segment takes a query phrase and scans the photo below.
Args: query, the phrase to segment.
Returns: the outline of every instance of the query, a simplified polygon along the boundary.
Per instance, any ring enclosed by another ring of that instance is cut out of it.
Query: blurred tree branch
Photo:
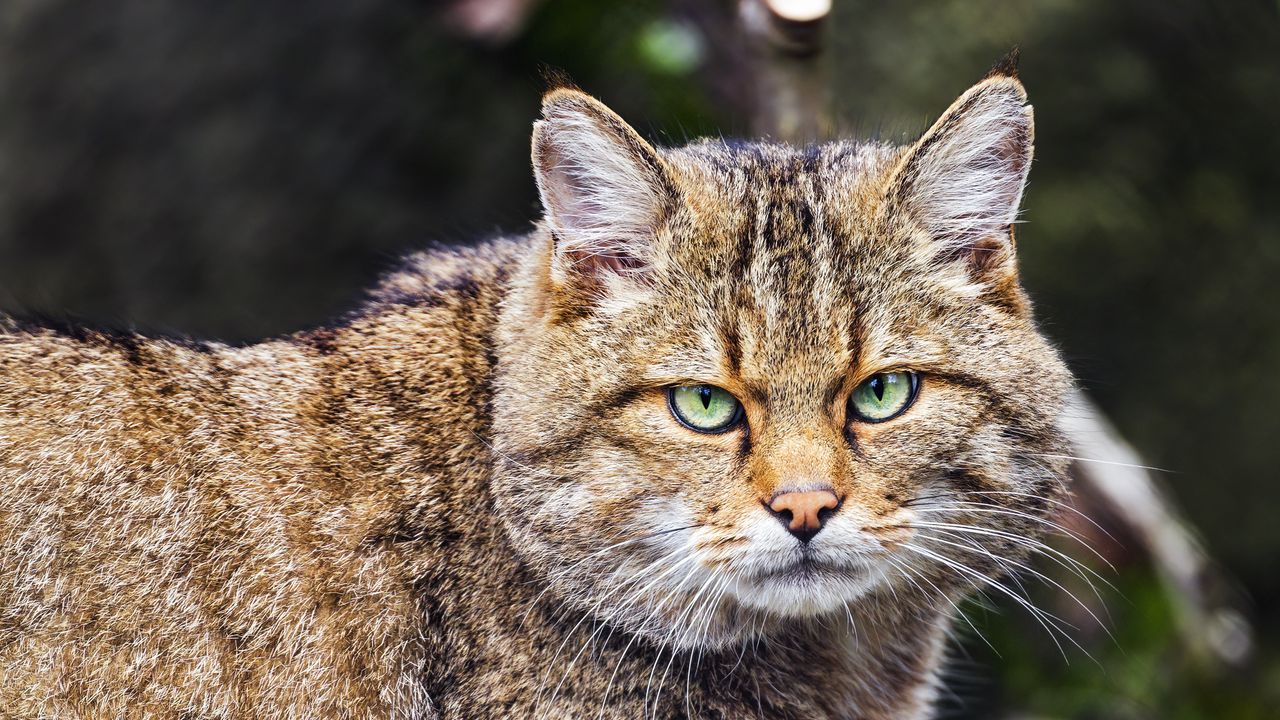
[[[739,0],[738,13],[745,39],[754,57],[757,104],[753,120],[753,133],[795,143],[815,142],[831,134],[829,71],[824,59],[824,30],[831,7],[830,0]]]
[[[1193,531],[1150,469],[1086,395],[1078,391],[1063,423],[1072,441],[1074,504],[1083,514],[1137,542],[1150,559],[1171,600],[1183,639],[1199,657],[1229,666],[1242,666],[1250,657],[1253,645],[1252,628],[1243,613],[1235,607],[1234,584],[1207,554]],[[1099,531],[1063,517],[1063,521],[1087,537]]]

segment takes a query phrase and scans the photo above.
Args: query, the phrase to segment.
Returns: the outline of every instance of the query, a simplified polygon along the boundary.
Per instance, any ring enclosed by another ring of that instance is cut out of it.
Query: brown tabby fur
[[[243,348],[0,320],[0,717],[307,718],[921,718],[929,715],[952,605],[982,581],[900,546],[913,541],[990,576],[1024,555],[1062,481],[1058,417],[1070,378],[1038,331],[1016,277],[1010,227],[947,246],[917,211],[926,155],[976,102],[1024,103],[1017,78],[999,71],[967,93],[919,143],[903,148],[845,142],[807,148],[708,141],[655,151],[599,103],[572,89],[550,93],[536,135],[535,161],[550,216],[530,235],[415,256],[342,323]],[[659,204],[656,224],[642,246],[573,246],[558,231],[553,157],[565,117],[586,123],[630,157]],[[773,600],[739,601],[748,564],[760,562],[751,533],[793,542],[760,505],[784,486],[830,484],[844,500],[828,535],[860,553],[895,557],[858,592],[819,585],[802,573]],[[719,435],[694,434],[671,419],[662,388],[692,382],[718,384],[744,401],[747,425]],[[923,377],[919,400],[898,419],[878,424],[852,422],[844,399],[870,373],[912,368]],[[923,539],[922,516],[986,528],[971,552]],[[1009,161],[1018,173],[1030,158],[1030,110]]]

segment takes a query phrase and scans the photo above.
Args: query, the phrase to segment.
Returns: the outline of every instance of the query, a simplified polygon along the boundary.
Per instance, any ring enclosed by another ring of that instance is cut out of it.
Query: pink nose
[[[827,489],[802,492],[788,492],[777,495],[768,503],[768,509],[785,524],[790,532],[804,543],[809,542],[822,528],[824,521],[839,507],[840,501],[834,491]]]

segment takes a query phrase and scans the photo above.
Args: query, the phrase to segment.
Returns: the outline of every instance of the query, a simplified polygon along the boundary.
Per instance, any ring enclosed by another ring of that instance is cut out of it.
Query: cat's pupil
[[[712,389],[708,386],[702,386],[699,390],[700,399],[705,409],[709,409],[712,395]]]
[[[880,376],[875,376],[870,383],[870,387],[878,401],[883,401],[884,398],[885,384]]]

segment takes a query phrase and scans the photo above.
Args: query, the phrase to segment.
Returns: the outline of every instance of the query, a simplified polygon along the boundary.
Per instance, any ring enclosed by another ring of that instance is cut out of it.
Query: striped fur
[[[811,147],[709,141],[655,150],[602,105],[575,90],[554,91],[535,134],[534,164],[548,216],[530,235],[418,255],[384,281],[360,311],[333,325],[242,348],[0,320],[0,706],[3,717],[344,718],[921,718],[929,715],[952,604],[1029,552],[1064,481],[1058,420],[1071,378],[1035,325],[1013,261],[1012,223],[1031,154],[1031,116],[1017,79],[998,73],[969,91],[920,142],[904,148],[848,142]],[[801,551],[761,503],[782,486],[831,483],[845,502],[811,547],[824,572],[783,575]],[[690,381],[718,384],[744,401],[748,425],[720,435],[695,435],[670,418],[663,388]],[[900,418],[876,425],[849,421],[845,399],[869,373],[912,368],[924,378],[918,402]],[[962,537],[936,526],[943,521],[983,532]]]

